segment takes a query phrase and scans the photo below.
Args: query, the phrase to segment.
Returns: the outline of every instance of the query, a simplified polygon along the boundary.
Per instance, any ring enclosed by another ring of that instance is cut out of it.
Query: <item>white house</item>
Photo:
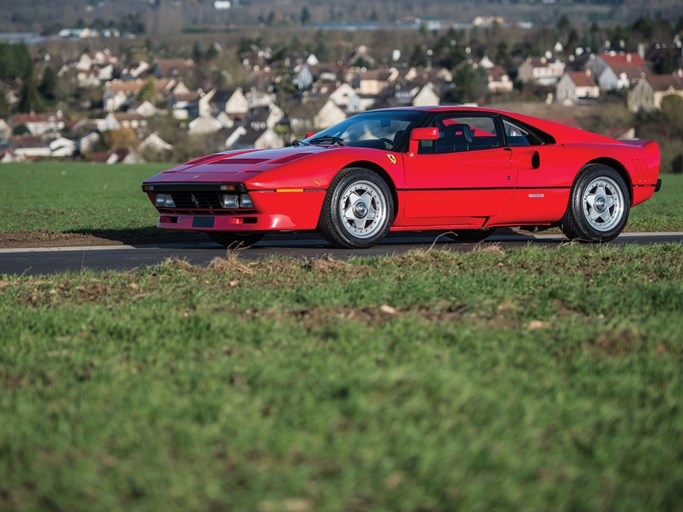
[[[432,83],[430,82],[420,88],[413,98],[411,104],[416,107],[427,106],[438,106],[440,103],[440,97],[436,92]]]
[[[565,64],[558,60],[554,60],[543,57],[528,57],[518,68],[518,79],[523,82],[528,83],[534,83],[538,85],[545,86],[555,85],[564,72],[565,68]]]
[[[575,72],[565,72],[556,85],[556,101],[568,106],[573,105],[585,100],[597,99],[600,95],[600,89],[598,85],[592,78],[590,71],[579,71]]]
[[[636,53],[621,53],[611,52],[594,56],[586,63],[586,68],[591,71],[593,77],[597,77],[597,81],[601,90],[607,91],[612,90],[627,89],[636,84],[642,77],[646,69],[646,61]]]
[[[647,73],[639,81],[633,89],[629,92],[627,102],[629,109],[634,112],[660,110],[662,101],[666,96],[673,95],[683,97],[683,78],[680,74],[658,75],[651,73]]]
[[[56,158],[71,157],[76,152],[77,146],[76,142],[73,141],[64,137],[58,137],[50,142],[48,146],[50,150],[50,157]]]
[[[323,105],[321,109],[314,115],[313,122],[315,127],[322,129],[327,128],[346,119],[346,115],[332,100],[328,99]]]
[[[272,129],[256,130],[240,126],[235,128],[229,133],[225,143],[226,149],[267,149],[284,147],[284,142]]]
[[[223,124],[216,119],[210,116],[200,116],[189,123],[188,129],[188,133],[193,136],[200,135],[206,135],[217,132],[223,128]]]

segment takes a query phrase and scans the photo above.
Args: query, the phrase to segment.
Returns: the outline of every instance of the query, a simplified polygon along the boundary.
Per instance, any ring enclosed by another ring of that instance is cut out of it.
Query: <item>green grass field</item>
[[[0,278],[0,510],[223,510],[248,511],[655,510],[683,510],[683,286],[683,249],[682,245],[531,248],[507,251],[490,244],[472,253],[421,251],[400,256],[339,261],[270,260],[248,263],[231,256],[202,269],[177,260],[138,272]]]
[[[82,163],[43,163],[39,164],[4,164],[0,166],[0,177],[2,184],[0,191],[0,232],[31,232],[45,230],[60,232],[76,232],[96,235],[117,232],[146,234],[156,230],[156,211],[140,188],[142,180],[168,167],[163,164],[126,165],[111,166]],[[651,200],[633,209],[632,214],[626,229],[633,231],[683,231],[683,175],[663,175],[663,189]]]

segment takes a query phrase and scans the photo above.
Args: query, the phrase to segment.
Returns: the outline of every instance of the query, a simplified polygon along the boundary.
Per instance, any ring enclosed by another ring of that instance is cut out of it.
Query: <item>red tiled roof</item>
[[[654,91],[665,91],[670,88],[678,91],[683,90],[683,80],[679,76],[672,74],[659,75],[651,73],[646,73],[645,78]]]
[[[606,63],[613,67],[615,65],[628,65],[637,67],[641,67],[645,65],[645,60],[641,58],[638,54],[634,53],[619,53],[613,54],[609,53],[605,53],[598,56],[603,59]]]
[[[581,71],[573,72],[569,71],[567,74],[574,84],[578,87],[593,87],[598,85],[595,82],[592,77],[585,72]]]

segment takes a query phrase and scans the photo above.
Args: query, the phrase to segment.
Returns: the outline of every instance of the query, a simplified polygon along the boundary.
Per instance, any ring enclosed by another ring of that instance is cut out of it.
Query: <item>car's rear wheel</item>
[[[207,236],[216,243],[224,247],[231,248],[248,247],[260,241],[264,235],[260,233],[228,232],[206,232]]]
[[[489,237],[496,229],[468,229],[466,230],[454,230],[448,233],[449,236],[457,241],[461,242],[470,243],[474,243],[479,242]]]
[[[342,170],[332,182],[330,186],[322,208],[319,223],[320,232],[333,246],[347,248],[367,248],[376,244],[386,236],[393,218],[394,207],[392,194],[386,182],[376,173],[364,168],[347,168]]]
[[[621,175],[615,170],[605,165],[599,164],[591,164],[583,168],[573,185],[567,210],[561,224],[562,231],[570,239],[585,242],[605,242],[616,238],[622,231],[628,219],[630,208],[630,198],[627,186]]]

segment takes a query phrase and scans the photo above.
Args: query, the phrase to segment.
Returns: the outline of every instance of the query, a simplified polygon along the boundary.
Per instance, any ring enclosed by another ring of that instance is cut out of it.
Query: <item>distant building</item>
[[[543,57],[528,57],[518,68],[518,79],[525,83],[534,83],[538,85],[545,86],[555,85],[564,72],[565,68],[565,64],[558,60],[554,60]]]
[[[606,91],[624,89],[628,89],[637,83],[643,75],[646,69],[646,61],[636,53],[621,53],[611,52],[594,56],[586,63],[586,67],[596,79],[601,90]]]
[[[600,89],[597,83],[593,79],[589,71],[571,71],[565,73],[558,82],[556,88],[556,101],[568,106],[577,104],[583,101],[597,99],[600,95]]]
[[[487,91],[494,94],[499,93],[508,93],[513,91],[513,84],[508,74],[502,66],[498,65],[494,65],[491,67],[484,67],[487,75]]]
[[[651,73],[647,73],[638,82],[633,89],[629,92],[627,102],[629,109],[634,112],[660,110],[663,98],[670,95],[676,95],[683,98],[683,78],[679,73],[664,75],[656,75]]]

